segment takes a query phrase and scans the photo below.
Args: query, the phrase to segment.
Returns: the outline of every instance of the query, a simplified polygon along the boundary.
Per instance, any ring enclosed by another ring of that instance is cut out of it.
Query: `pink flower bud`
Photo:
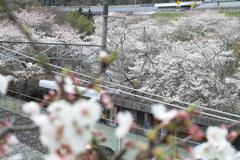
[[[97,131],[93,131],[94,136],[98,137],[103,135],[103,132]]]
[[[74,78],[73,81],[74,86],[75,85],[79,85],[80,83],[80,81],[78,79]]]
[[[72,93],[68,93],[68,99],[70,100],[74,100],[75,99],[75,95]]]
[[[107,137],[102,137],[100,141],[103,142],[105,142],[107,139]]]
[[[228,127],[224,124],[222,124],[221,123],[220,128],[226,128]]]
[[[7,145],[3,144],[4,145],[0,145],[0,151],[1,151],[6,154],[8,155],[10,153],[10,149]]]
[[[4,139],[6,143],[10,146],[13,146],[17,144],[18,142],[18,140],[16,136],[11,133],[10,133],[6,135]]]
[[[1,121],[1,125],[6,126],[10,124],[10,121],[6,120],[5,119],[2,123]]]
[[[134,143],[132,141],[128,140],[127,139],[124,143],[125,146],[129,148],[133,148],[134,147]]]
[[[200,115],[204,112],[200,110],[199,110],[195,110],[194,113],[196,115]]]
[[[72,79],[75,77],[74,73],[70,72],[69,75]]]
[[[50,90],[49,93],[50,96],[55,96],[56,94],[57,93],[53,90]]]
[[[183,120],[189,120],[190,116],[188,115],[190,114],[185,111],[179,111],[177,115],[177,118],[179,118]]]
[[[86,150],[89,151],[93,148],[92,147],[90,144],[87,144],[85,147]]]
[[[80,83],[81,82],[77,79],[76,78],[74,74],[75,73],[70,72],[69,75],[71,78],[74,85],[79,85]]]
[[[44,95],[43,100],[48,101],[50,101],[52,98],[48,95]]]
[[[198,141],[203,139],[204,135],[204,133],[200,127],[196,125],[191,125],[189,128],[189,132],[192,137],[193,140]]]
[[[113,103],[110,97],[105,93],[104,92],[101,96],[101,102],[104,104],[102,105],[106,107],[106,109],[112,109],[113,107]]]
[[[232,131],[227,135],[227,139],[231,141],[231,140],[235,139],[238,135],[237,131]]]

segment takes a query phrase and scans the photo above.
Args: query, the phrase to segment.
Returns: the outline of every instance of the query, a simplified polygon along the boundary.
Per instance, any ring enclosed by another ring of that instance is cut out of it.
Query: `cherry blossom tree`
[[[29,102],[23,105],[23,110],[29,114],[35,125],[19,127],[13,125],[12,121],[6,121],[0,122],[0,151],[10,160],[18,160],[22,159],[20,155],[10,155],[10,148],[18,142],[16,138],[12,133],[21,130],[29,130],[38,127],[40,131],[40,140],[48,149],[48,153],[45,158],[47,160],[75,160],[79,159],[88,160],[106,160],[110,159],[117,160],[121,159],[126,152],[132,147],[136,147],[138,152],[135,159],[139,160],[143,159],[150,160],[170,160],[176,158],[180,159],[205,160],[223,160],[227,159],[236,160],[240,159],[240,153],[229,142],[237,136],[237,132],[233,131],[229,133],[227,126],[215,127],[209,127],[206,132],[207,141],[194,147],[189,146],[182,141],[175,140],[174,137],[183,130],[189,130],[190,135],[183,140],[192,139],[196,141],[204,139],[204,132],[190,121],[190,114],[200,114],[194,107],[190,108],[186,111],[180,110],[174,110],[168,111],[164,105],[160,104],[155,104],[151,106],[152,113],[156,122],[151,130],[146,131],[147,145],[139,144],[130,141],[126,141],[123,149],[115,156],[111,158],[107,157],[99,143],[106,140],[101,133],[95,130],[94,128],[99,119],[103,109],[110,109],[113,105],[109,97],[105,94],[102,101],[105,105],[103,106],[94,99],[84,99],[81,92],[76,89],[74,85],[80,85],[78,79],[71,73],[67,70],[63,70],[60,76],[51,76],[60,89],[56,92],[51,91],[43,97],[50,102],[47,110],[48,114],[44,114],[40,112],[41,106],[35,102]],[[185,24],[188,21],[194,18],[190,16],[179,18],[179,24],[183,23],[194,30],[189,29],[189,33],[179,30],[179,26],[173,26],[177,21],[171,22],[172,27],[168,26],[168,31],[161,30],[164,26],[156,27],[160,32],[153,31],[145,32],[143,36],[139,32],[140,26],[133,30],[118,29],[117,32],[123,35],[112,44],[120,44],[120,48],[113,45],[122,55],[127,50],[131,55],[125,54],[121,60],[129,57],[135,60],[128,64],[120,74],[126,74],[124,78],[128,78],[128,82],[136,79],[140,81],[140,89],[163,94],[174,98],[197,102],[212,106],[212,104],[223,98],[223,104],[230,99],[225,100],[229,94],[235,95],[235,90],[229,87],[224,88],[227,85],[225,77],[221,75],[226,69],[227,62],[235,60],[232,51],[226,49],[226,43],[219,38],[211,37],[205,40],[202,36],[202,32],[196,31],[198,27]],[[117,116],[118,126],[115,131],[116,138],[124,138],[130,129],[136,127],[133,122],[133,118],[130,112],[119,112]],[[106,52],[99,52],[100,72],[90,86],[92,89],[96,88],[101,89],[97,86],[102,80],[102,74],[116,58],[115,52],[109,56]],[[1,94],[6,94],[10,77],[5,75],[0,74],[0,90]],[[210,34],[224,36],[226,36],[229,43],[236,38],[231,36],[231,30],[229,30],[229,35],[221,34],[222,30],[214,32],[211,28],[205,28],[204,34],[207,29],[211,29]],[[187,153],[184,157],[181,153],[175,152],[174,147],[181,144],[183,145]],[[44,60],[40,58],[39,63],[46,69],[51,72]],[[166,130],[166,134],[160,138],[157,136],[160,130]],[[216,18],[217,13],[211,12],[206,18]],[[239,24],[239,21],[235,19],[228,20],[233,24]],[[216,24],[222,24],[222,19],[213,21]],[[116,63],[111,70],[114,71],[114,67],[118,67],[122,64]],[[34,64],[28,63],[27,68],[31,69]],[[196,94],[203,99],[190,97]],[[124,43],[129,46],[129,50],[124,48]],[[229,89],[226,95],[221,91]],[[95,153],[99,150],[101,158]],[[132,44],[138,39],[139,43]],[[131,38],[125,39],[128,34]],[[20,28],[21,32],[28,34]],[[202,43],[196,45],[196,41]],[[165,144],[165,148],[159,147]],[[6,1],[0,0],[1,4]],[[215,91],[220,94],[213,94]],[[203,25],[199,25],[200,30]],[[198,21],[205,20],[200,18]],[[173,35],[174,32],[179,35]]]
[[[230,112],[239,113],[239,107],[238,109],[239,99],[237,81],[239,79],[237,75],[238,61],[234,55],[231,46],[239,35],[235,34],[239,32],[239,20],[236,18],[231,18],[213,11],[194,11],[189,13],[185,16],[181,17],[176,20],[156,19],[143,19],[134,21],[128,16],[123,16],[124,21],[119,21],[110,25],[116,29],[109,32],[117,38],[109,38],[109,47],[119,52],[119,61],[113,64],[111,69],[114,73],[111,75],[116,79],[121,79],[122,84],[167,97],[219,109]],[[117,39],[124,36],[124,42]],[[111,44],[122,44],[116,47]],[[127,24],[128,20],[132,22]]]

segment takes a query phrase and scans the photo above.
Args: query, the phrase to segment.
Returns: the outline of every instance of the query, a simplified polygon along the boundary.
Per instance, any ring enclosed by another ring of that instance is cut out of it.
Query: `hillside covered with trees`
[[[104,0],[8,0],[11,2],[16,3],[23,6],[23,5],[30,4],[37,4],[43,6],[79,6],[96,5],[102,5]],[[131,5],[136,3],[137,4],[142,4],[159,3],[165,3],[170,1],[168,0],[108,0],[108,4],[111,5]]]
[[[122,14],[110,14],[108,30],[108,51],[118,51],[118,60],[107,71],[111,81],[122,85],[131,87],[140,90],[179,100],[193,103],[234,113],[239,113],[240,93],[239,78],[239,60],[240,32],[239,17],[234,17],[215,11],[193,11],[183,14],[164,14],[160,13],[152,15],[134,15],[130,16]],[[102,17],[92,17],[93,24],[89,23],[85,26],[81,26],[81,21],[87,21],[78,13],[70,13],[66,15],[60,15],[48,10],[38,9],[28,10],[20,10],[15,13],[20,22],[26,26],[34,39],[39,42],[59,43],[68,44],[101,44],[102,24]],[[21,33],[9,20],[3,19],[0,25],[0,36],[1,40],[14,41],[27,41]],[[16,77],[21,76],[28,78],[37,73],[30,70],[26,72],[20,67],[11,68],[10,62],[4,61],[5,65],[9,73]],[[91,68],[91,64],[87,62],[68,63],[68,65],[76,71],[91,74],[86,68]],[[93,25],[94,32],[81,31],[82,27],[90,26]],[[78,54],[79,50],[73,50],[73,55]],[[79,20],[79,22],[72,21],[72,18]],[[62,21],[65,17],[66,21]]]

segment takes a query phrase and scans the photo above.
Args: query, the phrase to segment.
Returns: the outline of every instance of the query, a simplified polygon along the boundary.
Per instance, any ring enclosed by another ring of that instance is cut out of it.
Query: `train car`
[[[129,100],[125,97],[121,97],[121,95],[117,95],[112,93],[108,93],[114,102],[115,104],[114,108],[110,110],[103,110],[103,112],[101,118],[99,122],[112,127],[117,127],[116,117],[118,112],[123,111],[129,111],[132,115],[134,119],[134,123],[139,127],[142,129],[131,129],[130,132],[133,133],[140,135],[145,136],[145,130],[151,129],[155,123],[159,123],[155,120],[154,120],[153,116],[149,110],[149,112],[145,111],[142,107],[138,108],[142,104],[144,104],[147,109],[149,109],[148,105],[152,105],[146,101],[136,100],[136,97],[128,95]],[[101,97],[103,93],[107,93],[106,91],[98,92],[92,89],[90,89],[83,87],[77,86],[79,90],[83,92],[83,96],[87,98],[94,98],[101,102]],[[41,87],[48,89],[57,90],[59,89],[57,84],[53,81],[45,80],[40,80],[39,85]],[[182,131],[179,135],[178,134],[179,138],[183,138],[189,135],[188,131]],[[130,99],[133,98],[132,101],[138,105],[139,106],[135,106],[135,104],[132,103],[126,104],[132,100]],[[159,139],[163,133],[160,132],[159,133]],[[129,106],[134,107],[136,108],[128,108],[125,106]]]
[[[134,122],[145,129],[149,129],[152,127],[153,123],[153,118],[151,114],[142,112],[136,110],[125,108],[121,106],[115,105],[113,109],[109,110],[104,110],[103,112],[103,116],[101,116],[108,120],[107,121],[103,121],[108,125],[114,127],[118,126],[117,125],[116,120],[116,116],[118,112],[126,110],[132,113],[132,114],[134,118]],[[77,87],[79,91],[83,92],[83,94],[82,96],[86,98],[92,98],[97,99],[100,103],[102,94],[106,92],[107,91],[98,92],[92,89],[90,89],[83,87],[78,86]],[[60,89],[59,88],[56,82],[48,80],[40,80],[39,82],[39,86],[46,89],[56,90]],[[139,134],[144,135],[144,132],[142,131],[135,130],[131,130],[131,132]],[[110,96],[112,95],[109,92]],[[72,86],[72,87],[76,87],[76,86]]]

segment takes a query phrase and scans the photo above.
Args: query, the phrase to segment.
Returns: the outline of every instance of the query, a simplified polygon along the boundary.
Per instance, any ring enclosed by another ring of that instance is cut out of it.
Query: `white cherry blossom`
[[[63,134],[64,138],[63,138],[71,147],[71,149],[74,154],[78,154],[84,152],[86,148],[86,145],[91,141],[92,137],[92,135],[91,130],[89,130],[85,128],[81,128],[77,126],[66,125],[66,127]]]
[[[213,126],[211,126],[207,128],[206,135],[207,138],[210,143],[217,144],[221,142],[226,140],[226,137],[228,132],[226,128],[221,128]]]
[[[207,139],[208,141],[199,145],[194,148],[194,157],[195,159],[206,160],[233,160],[237,158],[238,156],[235,149],[234,148],[226,139],[227,134],[227,130],[226,128],[222,128],[210,126],[207,130],[206,133]]]
[[[123,138],[129,131],[133,123],[133,118],[130,112],[129,111],[125,111],[123,112],[119,112],[117,115],[117,121],[119,125],[116,129],[115,132],[116,137],[121,138]]]
[[[100,51],[99,54],[100,59],[103,59],[108,57],[108,55],[106,51]]]
[[[61,83],[63,80],[64,84],[63,87],[65,92],[71,93],[75,93],[74,89],[75,87],[71,78],[72,77],[67,76],[63,78],[60,76],[55,76],[56,81],[59,83]]]
[[[0,75],[0,93],[5,94],[6,94],[7,90],[8,84],[11,78],[10,76],[5,76],[1,74]]]
[[[17,144],[19,142],[16,136],[11,134],[11,135],[7,137],[6,142],[9,146],[13,146]]]
[[[160,104],[155,104],[151,106],[152,112],[155,118],[162,121],[167,122],[174,118],[177,114],[177,110],[173,109],[175,110],[166,111],[166,107],[164,105]]]
[[[42,143],[48,147],[49,152],[55,152],[57,147],[59,147],[61,142],[58,141],[56,137],[57,133],[58,126],[54,126],[49,116],[41,114],[42,115],[36,115],[32,116],[32,119],[37,126],[39,126],[40,132],[40,139]]]
[[[22,108],[25,113],[33,114],[37,114],[40,113],[40,108],[39,104],[33,101],[32,101],[28,103],[25,103]]]
[[[78,125],[82,127],[88,127],[93,128],[98,120],[99,120],[100,116],[102,112],[102,110],[100,105],[95,99],[91,99],[89,100],[80,100],[74,103],[73,106],[72,112],[72,116]]]
[[[71,78],[71,77],[68,76],[64,78],[64,84],[65,82],[64,86],[64,90],[69,93],[74,93],[74,88],[75,88],[73,84],[73,82]]]
[[[216,146],[216,159],[219,160],[233,160],[235,154],[235,150],[231,144],[227,141],[222,141],[222,142],[220,141],[219,143],[215,144]]]
[[[48,110],[50,112],[51,116],[58,116],[60,118],[69,117],[65,114],[67,114],[71,111],[69,111],[71,107],[72,107],[70,103],[64,100],[58,100],[60,101],[53,102],[53,103],[49,105]]]
[[[68,159],[85,151],[86,145],[91,141],[92,137],[92,131],[96,123],[99,119],[101,114],[101,108],[100,104],[93,99],[88,100],[82,100],[76,101],[73,105],[66,101],[62,100],[56,101],[49,105],[48,109],[49,115],[38,114],[32,116],[32,120],[40,127],[40,139],[44,145],[48,147],[50,155],[48,158],[52,156],[57,156],[53,153],[57,151],[64,153],[64,159]],[[71,151],[69,153],[65,150]]]
[[[216,151],[213,145],[209,143],[205,142],[206,143],[203,143],[199,145],[194,148],[194,157],[195,159],[208,160],[212,160],[214,159],[216,155]]]

